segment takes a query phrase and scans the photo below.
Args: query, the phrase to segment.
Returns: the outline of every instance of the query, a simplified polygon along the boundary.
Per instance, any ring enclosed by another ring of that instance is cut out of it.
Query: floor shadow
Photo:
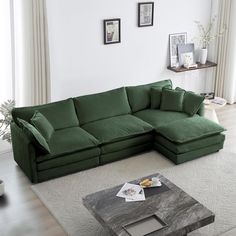
[[[9,204],[9,200],[7,195],[5,194],[1,196],[0,197],[0,208],[3,208],[8,206]]]

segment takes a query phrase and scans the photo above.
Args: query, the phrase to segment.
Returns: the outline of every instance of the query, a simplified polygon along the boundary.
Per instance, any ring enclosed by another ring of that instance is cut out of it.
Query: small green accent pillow
[[[160,110],[169,111],[173,111],[182,112],[183,110],[183,106],[184,94],[185,92],[183,91],[175,90],[164,88],[162,90],[161,103]]]
[[[53,127],[46,117],[41,113],[37,111],[36,110],[33,116],[30,120],[31,124],[39,131],[46,140],[48,142],[49,142],[51,137],[54,132],[54,128]]]
[[[36,146],[42,151],[47,154],[50,153],[50,149],[48,145],[48,144],[45,139],[41,134],[35,127],[24,120],[17,118],[18,121],[23,130],[29,138],[33,143]]]
[[[183,106],[183,111],[191,116],[195,115],[197,113],[201,106],[204,100],[204,97],[195,93],[190,91],[186,91],[181,88],[177,87],[176,90],[179,91],[185,91]]]
[[[161,100],[162,92],[163,87],[158,86],[153,86],[155,87],[151,87],[151,109],[159,109],[161,104]],[[164,88],[166,88],[170,89],[173,87],[170,85],[166,85],[168,86],[164,86]]]

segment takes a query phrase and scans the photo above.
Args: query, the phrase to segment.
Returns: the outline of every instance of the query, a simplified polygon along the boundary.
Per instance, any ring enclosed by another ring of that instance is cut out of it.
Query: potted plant
[[[0,105],[0,138],[9,142],[10,144],[11,142],[10,124],[11,123],[12,117],[11,112],[15,105],[15,102],[13,100],[9,100]]]
[[[205,64],[207,60],[208,51],[208,47],[211,42],[217,38],[223,35],[225,30],[226,30],[226,26],[218,32],[214,33],[213,31],[213,27],[215,23],[217,16],[216,17],[215,15],[209,24],[206,28],[199,22],[201,21],[195,21],[195,22],[197,25],[199,32],[199,36],[194,38],[198,41],[200,47],[199,54],[199,61],[201,64]]]

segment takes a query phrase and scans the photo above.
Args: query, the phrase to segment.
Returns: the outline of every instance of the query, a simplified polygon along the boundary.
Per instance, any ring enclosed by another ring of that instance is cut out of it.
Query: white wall
[[[69,97],[104,91],[117,87],[129,85],[136,85],[171,78],[176,86],[181,86],[187,89],[199,92],[205,90],[206,78],[211,74],[212,69],[178,74],[167,70],[166,68],[169,63],[168,40],[171,33],[187,32],[189,43],[193,37],[197,35],[197,28],[193,21],[200,20],[203,24],[207,24],[210,20],[211,8],[211,0],[155,0],[154,27],[137,28],[137,0],[88,0],[84,1],[74,0],[47,0],[50,53],[51,69],[52,99],[53,101]],[[121,18],[121,44],[103,45],[103,19],[108,19],[111,18]]]

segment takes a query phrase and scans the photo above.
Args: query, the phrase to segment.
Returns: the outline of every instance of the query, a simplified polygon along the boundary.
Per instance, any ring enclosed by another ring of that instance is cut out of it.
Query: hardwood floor
[[[62,236],[67,235],[62,228],[48,210],[41,202],[38,198],[30,188],[31,184],[20,169],[13,160],[12,153],[8,153],[0,156],[0,178],[4,180],[5,184],[6,195],[4,197],[0,197],[0,235],[3,236]]]
[[[20,169],[13,160],[11,152],[6,154],[0,155],[0,179],[4,180],[6,187],[6,194],[4,198],[0,198],[0,236],[54,236],[62,236],[66,234],[55,219],[41,202],[30,188],[31,184],[21,171]],[[217,111],[217,113],[220,123],[227,129],[226,134],[225,150],[236,153],[236,105],[226,105],[226,106]]]

